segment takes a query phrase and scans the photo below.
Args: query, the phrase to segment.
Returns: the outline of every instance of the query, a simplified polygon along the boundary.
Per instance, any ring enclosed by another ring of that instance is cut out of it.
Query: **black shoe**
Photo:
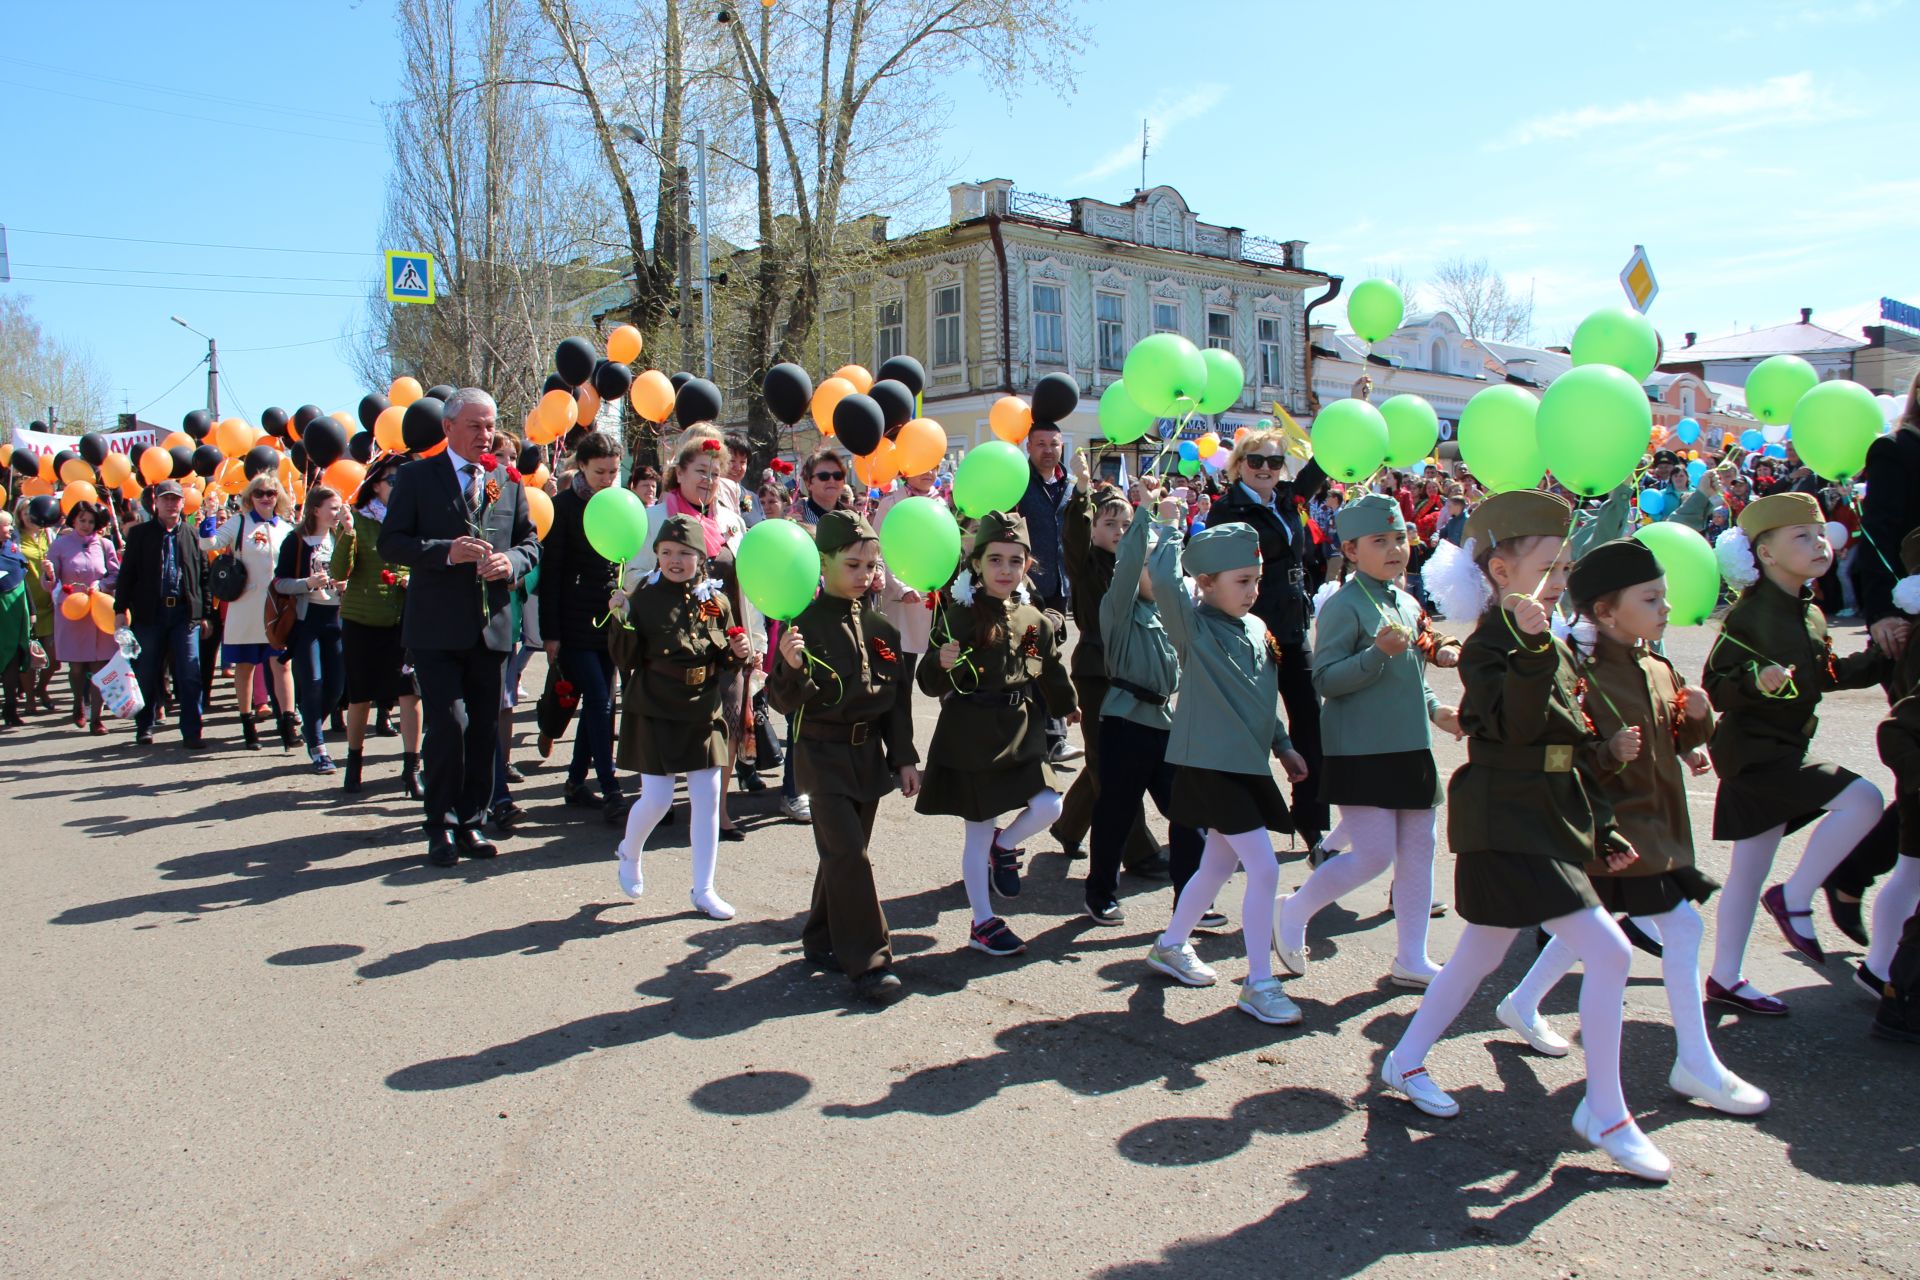
[[[379,736],[388,737],[398,736],[399,730],[393,721],[390,713],[384,710],[379,715],[376,724],[376,732]]]
[[[1644,932],[1630,916],[1620,920],[1620,928],[1634,947],[1656,958],[1661,958],[1664,954],[1663,945]]]
[[[744,831],[737,827],[731,826],[724,826],[718,829],[718,839],[725,842],[743,842],[746,838]]]
[[[1197,931],[1217,932],[1225,930],[1229,924],[1229,920],[1225,914],[1214,908],[1210,908],[1203,913],[1195,927]]]
[[[154,744],[154,737],[153,730],[137,730],[134,741],[136,746],[150,746]]]
[[[1316,840],[1307,851],[1307,859],[1310,870],[1315,869],[1331,858],[1337,855],[1337,851],[1327,849],[1322,842]]]
[[[1862,901],[1845,901],[1833,887],[1827,885],[1823,890],[1833,923],[1847,938],[1858,946],[1865,947],[1869,945],[1870,940],[1863,918]]]
[[[291,751],[299,740],[299,736],[296,718],[290,713],[282,713],[277,716],[277,726],[283,750]]]
[[[336,707],[329,719],[329,730],[336,734],[345,734],[346,728],[342,711]]]
[[[1001,832],[996,829],[990,849],[990,886],[993,893],[999,897],[1012,898],[1019,896],[1021,886],[1020,871],[1023,849],[1003,849],[998,843]]]
[[[418,753],[403,753],[403,770],[401,776],[404,796],[411,799],[420,799],[423,795],[423,786],[420,775]]]
[[[504,774],[508,782],[515,784],[523,783],[525,779],[521,771],[515,766],[509,763],[504,767]]]
[[[607,796],[602,809],[604,819],[608,825],[620,826],[624,824],[633,801],[613,791]]]
[[[511,834],[526,819],[526,811],[514,802],[509,800],[493,807],[489,812],[488,821],[494,826],[495,830],[503,834]]]
[[[242,715],[240,719],[243,731],[243,747],[248,750],[261,750],[261,745],[256,717],[249,715]]]
[[[498,848],[483,837],[478,826],[462,826],[456,832],[455,843],[460,853],[467,857],[477,859],[491,859],[498,855]]]
[[[834,970],[840,967],[836,956],[830,952],[825,953],[808,950],[803,947],[803,960],[810,967],[822,970]]]
[[[869,971],[852,980],[854,993],[863,1000],[875,1003],[886,1003],[904,994],[904,983],[890,970],[882,968]]]
[[[1872,973],[1863,960],[1856,965],[1853,977],[1856,985],[1875,999],[1885,998],[1887,985],[1884,979]]]
[[[1058,827],[1054,826],[1049,828],[1049,833],[1060,846],[1061,856],[1069,861],[1081,859],[1086,856],[1078,841],[1069,841],[1059,833]]]
[[[758,774],[750,768],[744,768],[738,772],[738,782],[740,791],[747,794],[764,792],[768,789],[768,785]]]
[[[1878,1012],[1871,1029],[1874,1036],[1892,1041],[1908,1043],[1920,1043],[1920,994],[1911,991],[1901,992],[1889,986],[1883,989]]]
[[[1125,912],[1117,901],[1109,900],[1101,904],[1087,903],[1084,909],[1087,917],[1097,924],[1110,926],[1125,923]]]
[[[564,803],[570,807],[595,808],[602,807],[603,801],[597,793],[583,783],[567,785],[564,790]]]
[[[429,837],[427,860],[429,865],[440,867],[451,867],[458,863],[458,852],[449,834],[443,829],[430,832]]]
[[[1135,866],[1128,866],[1124,868],[1127,874],[1138,878],[1152,880],[1168,880],[1170,872],[1170,860],[1166,852],[1157,852],[1154,856]]]
[[[342,782],[343,792],[355,794],[362,792],[363,768],[364,757],[363,751],[349,748]]]

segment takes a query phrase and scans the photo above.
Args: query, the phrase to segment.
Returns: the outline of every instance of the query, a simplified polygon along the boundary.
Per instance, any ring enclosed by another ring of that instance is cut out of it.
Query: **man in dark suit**
[[[162,675],[171,658],[183,745],[193,751],[209,745],[202,739],[202,681],[199,642],[208,625],[204,582],[206,561],[197,539],[183,517],[183,490],[176,481],[167,480],[151,487],[146,496],[154,517],[129,529],[116,592],[117,625],[130,627],[141,649],[134,665],[144,704],[135,717],[136,743],[149,746],[153,741],[152,723],[162,694]]]
[[[491,396],[476,388],[463,388],[448,399],[444,413],[447,447],[443,454],[410,463],[397,472],[377,546],[383,559],[410,569],[401,636],[416,674],[424,717],[423,759],[429,863],[452,866],[460,855],[490,859],[498,850],[480,835],[494,781],[494,758],[505,661],[516,643],[509,612],[510,589],[539,563],[540,547],[522,488],[489,451],[497,413]]]

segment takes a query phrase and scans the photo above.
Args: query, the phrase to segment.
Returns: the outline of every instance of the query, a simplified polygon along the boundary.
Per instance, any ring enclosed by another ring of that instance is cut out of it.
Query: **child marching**
[[[1888,982],[1906,923],[1920,904],[1920,645],[1908,644],[1895,664],[1895,673],[1887,691],[1896,700],[1877,731],[1878,754],[1894,775],[1898,816],[1899,856],[1892,874],[1880,889],[1874,903],[1868,954],[1856,970],[1856,981],[1867,992],[1890,1001]],[[1920,614],[1920,529],[1905,536],[1899,551],[1907,576],[1895,584],[1893,604],[1909,620]]]

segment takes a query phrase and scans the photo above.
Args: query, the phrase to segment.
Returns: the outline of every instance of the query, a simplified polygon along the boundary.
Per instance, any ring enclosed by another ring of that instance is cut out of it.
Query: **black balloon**
[[[323,411],[317,406],[308,404],[302,406],[295,411],[292,421],[293,426],[298,432],[303,434],[310,423],[314,420],[325,416]]]
[[[213,426],[210,414],[204,410],[195,410],[189,412],[184,416],[181,429],[193,439],[197,441],[204,439]]]
[[[704,379],[690,378],[677,392],[675,402],[675,417],[682,428],[698,423],[717,421],[721,411],[721,397],[716,385]]]
[[[603,400],[614,400],[626,395],[632,386],[633,376],[628,366],[611,362],[602,366],[594,375],[593,385]]]
[[[1031,399],[1032,417],[1035,422],[1056,423],[1065,419],[1073,413],[1080,399],[1080,389],[1076,379],[1065,373],[1050,373],[1040,379],[1035,385]]]
[[[802,367],[791,363],[780,363],[769,370],[763,383],[763,394],[769,408],[776,419],[784,425],[792,425],[807,414],[814,389],[810,377]]]
[[[562,340],[556,351],[554,365],[559,375],[571,385],[579,385],[586,382],[592,377],[598,354],[592,345],[577,336]]]
[[[914,395],[904,383],[890,379],[875,382],[868,394],[882,409],[886,429],[892,431],[913,418],[915,411]]]
[[[52,528],[59,524],[61,517],[60,507],[57,499],[48,495],[42,495],[31,499],[28,509],[29,517],[35,524],[44,528]]]
[[[39,457],[23,448],[16,448],[11,458],[10,465],[12,471],[25,478],[33,478],[39,474]]]
[[[542,387],[542,395],[557,390],[572,391],[574,387],[556,372],[547,376]]]
[[[444,404],[436,399],[424,396],[408,406],[402,424],[403,440],[409,452],[420,453],[431,448],[445,438],[444,421]]]
[[[863,457],[872,453],[883,437],[885,425],[884,415],[879,404],[870,396],[858,393],[852,393],[842,397],[832,413],[834,433],[851,453]]]
[[[34,420],[30,422],[30,429],[37,432],[45,433],[49,430],[47,422],[39,420]]]
[[[224,456],[219,448],[212,445],[202,444],[193,450],[191,457],[192,470],[203,477],[211,478],[224,460]]]
[[[57,480],[65,481],[61,473],[67,461],[80,459],[80,454],[72,450],[60,449],[53,456],[53,472]]]
[[[270,436],[277,438],[285,438],[290,420],[287,411],[276,406],[271,406],[261,412],[261,428]]]
[[[371,431],[362,431],[350,436],[348,444],[348,455],[355,461],[366,464],[372,460],[375,447],[375,441]]]
[[[916,358],[906,355],[897,355],[883,363],[875,375],[877,381],[893,380],[902,383],[913,394],[917,396],[925,390],[926,376],[924,368]]]
[[[390,402],[387,397],[378,393],[369,393],[360,400],[358,407],[358,418],[366,432],[372,432],[380,413],[390,406]],[[263,413],[263,428],[267,416]]]
[[[425,396],[438,400],[444,404],[458,389],[450,384],[437,384],[424,391]]]
[[[543,446],[532,443],[527,443],[522,445],[516,460],[516,467],[523,475],[530,475],[544,463]]]
[[[176,480],[184,478],[193,472],[193,463],[194,449],[186,445],[178,445],[168,450],[172,463],[171,478]]]
[[[676,393],[690,381],[693,380],[694,375],[686,371],[673,373],[669,378],[670,384]]]
[[[100,433],[89,432],[79,437],[78,450],[81,457],[92,466],[97,467],[103,463],[109,450],[107,441]]]
[[[347,444],[346,430],[337,422],[329,417],[313,420],[304,430],[301,441],[312,466],[323,468],[330,465],[344,455]]]
[[[561,440],[561,448],[563,453],[571,453],[583,438],[594,430],[592,426],[578,425],[568,429]]]
[[[292,463],[296,471],[305,474],[309,467],[309,459],[305,446],[298,441],[290,443],[286,456]]]
[[[269,445],[263,443],[253,446],[243,457],[243,468],[246,478],[250,480],[262,474],[272,473],[277,470],[282,456],[280,452]]]

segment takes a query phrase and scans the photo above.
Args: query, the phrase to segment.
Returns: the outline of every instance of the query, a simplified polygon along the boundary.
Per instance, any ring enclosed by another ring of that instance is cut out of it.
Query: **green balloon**
[[[791,520],[764,520],[747,531],[737,553],[738,580],[746,596],[765,616],[784,623],[794,618],[812,601],[820,577],[820,563],[816,545],[803,527]]]
[[[947,505],[930,497],[909,497],[890,509],[880,527],[881,550],[889,574],[915,591],[927,593],[940,589],[953,577],[961,556],[961,534]]]
[[[1415,394],[1400,394],[1387,399],[1379,408],[1388,428],[1388,446],[1384,461],[1386,465],[1398,468],[1409,467],[1429,456],[1437,445],[1439,429],[1437,413],[1428,401]]]
[[[624,562],[639,553],[646,545],[648,522],[645,505],[634,492],[623,487],[615,486],[600,491],[590,498],[583,514],[584,531],[589,543],[597,552],[610,561]]]
[[[1314,457],[1329,476],[1344,483],[1363,479],[1377,470],[1385,458],[1389,442],[1389,427],[1381,412],[1365,400],[1350,398],[1332,402],[1321,410],[1311,425],[1310,436]]]
[[[1357,336],[1369,344],[1380,341],[1395,332],[1401,324],[1405,310],[1405,300],[1399,288],[1387,280],[1370,278],[1356,286],[1350,297],[1347,308],[1348,321]]]
[[[961,511],[970,518],[978,518],[990,511],[1012,511],[1026,492],[1030,471],[1027,458],[1017,447],[1005,441],[995,440],[976,446],[968,451],[956,473],[953,486],[954,498]]]
[[[1207,368],[1207,380],[1204,393],[1199,399],[1199,413],[1218,414],[1230,409],[1239,399],[1244,383],[1244,370],[1240,361],[1228,351],[1209,347],[1201,353]]]
[[[1653,552],[1667,580],[1670,624],[1684,626],[1700,625],[1711,616],[1718,601],[1721,579],[1714,551],[1703,536],[1686,525],[1665,521],[1643,526],[1632,535]]]
[[[1867,449],[1879,436],[1885,421],[1872,392],[1857,383],[1840,379],[1820,383],[1799,399],[1792,413],[1791,440],[1801,459],[1822,478],[1843,483],[1852,480],[1864,467]]]
[[[1209,368],[1199,349],[1178,334],[1160,333],[1149,336],[1135,344],[1125,358],[1122,381],[1140,408],[1155,417],[1176,416],[1183,400],[1198,403],[1208,388]]]
[[[1764,423],[1777,424],[1792,421],[1797,402],[1820,382],[1819,375],[1806,360],[1794,355],[1775,355],[1764,360],[1752,369],[1745,385],[1748,410]]]
[[[1459,420],[1458,438],[1462,460],[1478,482],[1494,492],[1535,487],[1546,471],[1536,439],[1535,419],[1540,403],[1533,395],[1510,383],[1485,387],[1470,399]]]
[[[1110,384],[1102,393],[1098,407],[1098,421],[1105,438],[1116,444],[1130,443],[1144,435],[1156,422],[1155,416],[1140,407],[1129,394],[1123,379]]]
[[[1535,426],[1539,456],[1559,482],[1573,492],[1590,497],[1608,492],[1632,475],[1652,439],[1651,405],[1643,387],[1631,374],[1610,364],[1596,363],[1575,367],[1549,385],[1539,404]]]
[[[1186,476],[1197,475],[1202,464],[1196,459],[1182,459],[1178,465],[1179,473]]]
[[[1652,375],[1658,358],[1659,342],[1656,331],[1649,320],[1638,312],[1622,308],[1604,308],[1591,314],[1582,321],[1574,334],[1571,345],[1572,364],[1576,367],[1597,363],[1616,367],[1631,375],[1636,382],[1643,383]]]

